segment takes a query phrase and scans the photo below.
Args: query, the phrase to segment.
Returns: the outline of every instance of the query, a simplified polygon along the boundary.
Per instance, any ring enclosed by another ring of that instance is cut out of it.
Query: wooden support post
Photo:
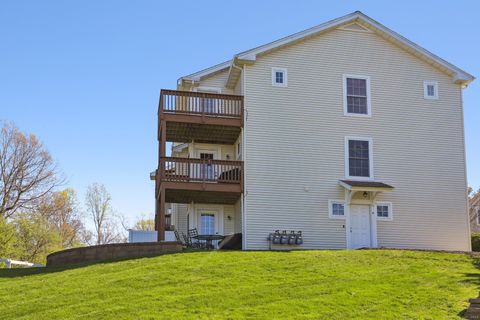
[[[159,198],[157,201],[157,236],[158,241],[164,241],[165,239],[165,191],[162,187],[160,190]]]
[[[164,159],[166,155],[166,121],[161,119],[160,126],[160,148],[159,153],[160,157],[159,162],[159,169],[157,174],[161,175],[158,180],[160,185],[159,186],[159,192],[157,200],[157,215],[156,213],[157,237],[158,241],[164,241],[165,239],[165,189],[162,185],[163,180],[165,176],[165,163]]]

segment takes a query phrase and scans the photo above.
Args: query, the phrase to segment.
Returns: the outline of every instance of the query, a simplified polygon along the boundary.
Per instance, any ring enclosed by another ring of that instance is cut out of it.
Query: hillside
[[[480,270],[476,268],[474,259],[466,255],[458,254],[384,250],[354,251],[244,252],[194,252],[86,266],[62,270],[0,270],[0,318],[5,319],[238,319],[246,318],[275,319],[282,317],[286,319],[453,319],[458,318],[458,313],[467,307],[467,300],[478,295]]]

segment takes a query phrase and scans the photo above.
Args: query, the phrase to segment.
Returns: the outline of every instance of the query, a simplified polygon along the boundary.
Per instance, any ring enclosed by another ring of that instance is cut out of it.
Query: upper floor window
[[[287,69],[283,68],[272,68],[272,85],[275,86],[286,87],[288,82],[287,75]]]
[[[427,99],[438,99],[438,83],[434,81],[424,81],[424,98]]]
[[[371,115],[370,96],[370,79],[368,76],[348,75],[343,75],[344,103],[344,115],[362,116],[367,117]]]
[[[372,151],[372,141],[370,138],[366,138],[346,137],[346,144],[345,148],[346,158],[346,165],[345,163],[346,170],[345,174],[347,178],[368,179],[373,179]]]

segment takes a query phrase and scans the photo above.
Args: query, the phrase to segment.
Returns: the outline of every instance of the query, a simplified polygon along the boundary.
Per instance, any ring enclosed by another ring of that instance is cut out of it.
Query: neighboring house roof
[[[269,43],[234,55],[233,59],[189,75],[180,78],[179,81],[185,80],[190,81],[198,81],[202,78],[229,69],[229,76],[225,86],[230,88],[234,87],[237,80],[238,80],[241,68],[238,65],[254,63],[258,57],[283,47],[333,29],[343,27],[353,23],[357,24],[366,31],[374,32],[391,42],[406,50],[414,55],[453,77],[455,82],[466,85],[475,79],[473,76],[452,64],[446,61],[395,32],[376,21],[359,11],[355,12],[302,31]]]
[[[469,203],[470,207],[479,206],[480,206],[480,190],[473,195],[473,197],[469,198]]]

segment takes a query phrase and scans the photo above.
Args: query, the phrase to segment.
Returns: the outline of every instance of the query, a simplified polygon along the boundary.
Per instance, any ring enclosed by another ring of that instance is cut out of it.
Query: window
[[[392,204],[388,202],[377,202],[376,205],[376,209],[377,219],[382,220],[392,220]]]
[[[346,165],[345,163],[346,170],[346,174],[345,172],[347,178],[365,179],[373,179],[372,151],[372,140],[369,138],[364,138],[346,137]]]
[[[287,85],[287,69],[283,68],[272,68],[272,84],[273,86],[286,87]]]
[[[479,207],[476,211],[477,215],[477,224],[479,224],[480,226],[480,209]]]
[[[424,81],[424,98],[427,99],[438,99],[438,83],[434,81]]]
[[[342,200],[329,200],[329,218],[336,219],[341,219],[345,218],[345,202]]]
[[[370,78],[366,76],[343,75],[344,104],[344,114],[347,115],[360,116],[367,117],[371,116],[370,95]]]

